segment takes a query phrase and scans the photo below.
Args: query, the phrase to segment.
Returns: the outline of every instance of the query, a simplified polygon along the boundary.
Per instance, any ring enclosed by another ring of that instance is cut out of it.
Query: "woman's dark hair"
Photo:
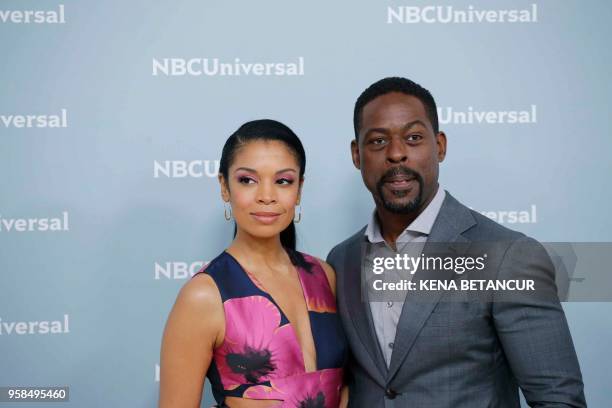
[[[298,163],[300,180],[304,177],[306,162],[305,152],[302,144],[297,135],[288,127],[282,123],[274,120],[266,119],[261,119],[248,122],[239,127],[226,141],[222,151],[222,155],[220,161],[219,171],[223,176],[227,184],[229,177],[229,169],[233,162],[236,154],[240,148],[253,141],[279,141],[285,144],[294,155]],[[280,237],[281,243],[287,252],[293,264],[304,268],[309,271],[311,266],[305,259],[302,254],[296,251],[296,232],[293,220],[288,227],[280,233]],[[234,238],[238,227],[234,224]]]

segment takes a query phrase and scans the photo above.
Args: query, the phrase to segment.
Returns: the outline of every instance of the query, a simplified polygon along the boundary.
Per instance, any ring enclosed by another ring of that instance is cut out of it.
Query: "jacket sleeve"
[[[523,237],[514,242],[507,250],[500,265],[497,279],[534,280],[535,293],[528,295],[511,295],[505,294],[506,298],[495,298],[492,307],[493,321],[508,362],[528,404],[532,407],[586,407],[582,377],[578,361],[564,312],[557,296],[554,267],[546,251],[539,242],[527,237]]]

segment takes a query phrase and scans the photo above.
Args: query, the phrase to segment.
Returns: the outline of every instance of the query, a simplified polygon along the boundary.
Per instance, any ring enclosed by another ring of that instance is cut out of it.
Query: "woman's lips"
[[[280,214],[279,213],[269,212],[255,212],[250,215],[258,221],[264,224],[271,224],[275,222],[280,216]]]

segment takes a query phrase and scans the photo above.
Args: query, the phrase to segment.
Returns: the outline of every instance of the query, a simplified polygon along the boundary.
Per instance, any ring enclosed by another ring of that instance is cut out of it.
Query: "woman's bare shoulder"
[[[198,339],[197,344],[212,348],[220,343],[223,337],[225,320],[221,296],[213,279],[208,275],[200,273],[193,276],[181,289],[171,310],[166,327],[166,333],[170,338],[187,336],[193,339]]]
[[[220,306],[222,302],[220,293],[214,281],[211,276],[205,273],[198,273],[191,278],[188,282],[183,285],[177,297],[177,303],[181,303],[187,306],[191,309],[205,309],[209,311],[211,307]]]
[[[336,291],[336,277],[335,272],[332,266],[330,265],[325,261],[317,257],[313,257],[319,262],[325,273],[327,277],[330,286],[335,297]]]

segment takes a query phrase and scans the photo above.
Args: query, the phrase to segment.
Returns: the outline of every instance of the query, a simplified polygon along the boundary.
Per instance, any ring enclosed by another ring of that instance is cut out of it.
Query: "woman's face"
[[[283,142],[258,140],[250,142],[238,149],[228,172],[228,180],[224,180],[223,175],[219,176],[223,199],[231,204],[233,216],[239,229],[253,236],[261,238],[269,238],[281,233],[293,220],[296,206],[299,202],[302,182],[298,163],[293,153]]]

